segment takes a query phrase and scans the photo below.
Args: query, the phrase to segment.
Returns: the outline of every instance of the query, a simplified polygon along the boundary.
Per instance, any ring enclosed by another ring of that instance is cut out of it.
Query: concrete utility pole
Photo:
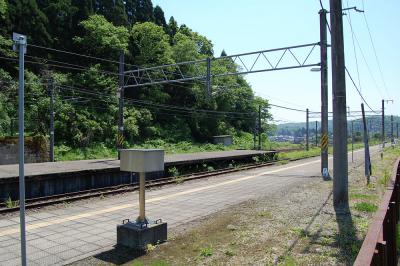
[[[328,131],[328,71],[327,44],[327,23],[326,16],[327,12],[324,8],[319,11],[320,19],[320,46],[321,68],[321,172],[324,178],[329,178],[328,165],[328,146],[329,142]]]
[[[119,149],[122,149],[122,145],[124,140],[124,80],[125,82],[124,75],[124,51],[121,51],[119,59],[119,113],[118,130],[117,143],[118,155],[118,159],[120,159],[120,153]]]
[[[262,131],[261,120],[261,105],[259,105],[258,112],[258,150],[261,150],[261,135]]]
[[[391,144],[395,143],[394,142],[394,126],[393,119],[393,115],[391,115]]]
[[[255,118],[254,122],[253,137],[253,149],[256,150],[256,139],[257,123],[257,118]]]
[[[346,102],[345,64],[343,35],[342,4],[342,0],[330,0],[331,37],[332,67],[332,80],[333,102],[333,173],[334,177],[333,182],[333,201],[335,210],[344,211],[348,211],[348,166],[347,143],[347,125]]]
[[[364,148],[365,158],[365,175],[367,179],[367,184],[371,183],[370,182],[371,168],[369,146],[368,137],[367,126],[366,121],[364,108],[364,104],[362,102],[361,106],[363,123]]]
[[[382,100],[382,119],[381,123],[382,127],[381,133],[382,145],[383,149],[385,146],[385,115],[384,100]]]
[[[307,107],[306,112],[306,149],[308,152],[309,148],[309,110]]]
[[[55,161],[54,156],[54,142],[55,138],[54,119],[55,114],[54,109],[54,80],[51,76],[49,83],[50,104],[50,149],[49,154],[50,162],[54,162]]]
[[[26,249],[26,239],[25,216],[25,186],[24,163],[24,55],[26,52],[27,40],[26,36],[17,33],[13,33],[13,50],[19,53],[19,105],[18,109],[19,125],[19,143],[18,141],[19,149],[19,194],[20,216],[20,227],[21,249],[21,266],[27,266]]]
[[[211,59],[209,56],[207,59],[207,65],[206,82],[206,95],[207,97],[211,97],[212,92],[211,91]]]
[[[315,146],[318,147],[318,121],[315,121]]]
[[[352,140],[351,144],[352,158],[352,164],[354,161],[354,122],[352,119],[351,124],[351,142]]]

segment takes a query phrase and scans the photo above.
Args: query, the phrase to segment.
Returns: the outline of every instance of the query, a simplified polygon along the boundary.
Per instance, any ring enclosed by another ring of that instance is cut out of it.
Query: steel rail
[[[43,197],[28,199],[26,201],[26,209],[31,209],[49,206],[50,205],[58,204],[96,197],[121,193],[135,191],[139,189],[139,183],[133,183],[131,184],[124,184],[116,186],[112,186],[101,188],[80,191]],[[180,176],[176,178],[170,177],[166,177],[150,181],[146,181],[146,188],[160,187],[161,186],[178,183],[177,179],[181,182],[205,178],[213,176],[236,172],[251,169],[274,165],[276,162],[268,162],[264,163],[259,163],[247,165],[242,167],[234,168],[220,169],[212,171],[203,172]],[[1,203],[0,214],[11,213],[19,210],[19,206],[9,208],[5,207],[5,203]]]

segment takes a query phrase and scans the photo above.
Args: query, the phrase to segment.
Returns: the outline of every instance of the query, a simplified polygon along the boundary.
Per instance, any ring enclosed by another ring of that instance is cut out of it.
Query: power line
[[[364,19],[369,35],[370,41],[372,45],[375,57],[375,59],[376,59],[380,74],[384,87],[389,98],[391,98],[390,97],[386,84],[381,67],[381,65],[378,57],[377,54],[375,46],[373,40],[370,28],[366,17],[365,12],[363,12],[363,15]],[[363,9],[365,10],[364,0],[362,0]]]
[[[348,16],[346,16],[348,22],[350,26],[352,37],[352,41],[354,54],[355,58],[357,74],[358,80],[358,84],[361,92],[361,90],[362,90],[360,77],[358,61],[357,54],[356,50],[354,37],[355,35],[352,24],[351,19],[351,14],[352,13],[348,12]],[[347,8],[349,8],[348,0],[347,1]]]
[[[351,80],[355,88],[360,96],[362,100],[368,107],[371,111],[375,112],[366,101],[362,94],[360,90],[357,86],[348,69],[345,67],[346,72],[349,77]],[[322,0],[319,0],[320,5],[323,10],[324,8],[322,2]],[[327,23],[328,28],[330,33],[331,33],[331,30],[329,24]],[[360,49],[361,51],[361,46]],[[353,33],[353,30],[352,31]]]
[[[366,66],[372,80],[373,81],[376,88],[381,96],[383,97],[383,94],[379,86],[378,85],[374,75],[369,65],[365,55],[362,48],[361,47],[360,43],[357,36],[355,32],[353,33],[355,34],[351,36],[354,37],[355,42],[357,45],[359,49],[362,56],[364,62]]]
[[[222,111],[218,111],[202,109],[197,109],[181,107],[172,105],[160,104],[152,102],[127,98],[125,98],[125,100],[130,102],[161,108],[167,109],[173,111],[199,112],[208,113],[224,114],[231,115],[239,115],[254,116],[255,112],[244,112]],[[109,102],[111,101],[105,98],[104,97],[110,97],[111,95],[94,92],[69,86],[61,85],[57,85],[57,87],[60,87],[67,90],[79,92],[95,96],[99,96],[104,98],[100,100]]]
[[[375,112],[370,106],[366,100],[364,98],[361,92],[357,86],[348,70],[346,66],[345,69],[347,74],[351,80],[355,88],[360,96],[362,100],[367,106],[371,111]]]
[[[43,58],[31,56],[26,56],[32,58],[46,60],[55,62],[68,65],[70,66],[65,66],[61,65],[38,62],[33,61],[25,60],[25,63],[29,63],[35,65],[42,65],[46,66],[59,68],[71,70],[81,71],[88,71],[93,70],[89,67],[85,67],[80,65],[72,64],[67,63],[54,60],[50,60]],[[116,76],[120,76],[120,74],[116,72],[109,71],[98,69],[92,69],[98,72],[103,74]],[[18,61],[18,59],[10,57],[6,57],[0,56],[0,60],[1,59],[12,61]],[[188,84],[193,85],[198,84],[194,82],[181,81],[177,81],[176,83]],[[175,84],[172,86],[181,87],[183,88],[183,86]],[[122,76],[127,77],[132,77],[129,75],[125,74]],[[143,77],[141,78],[143,79],[150,80],[149,78]]]
[[[53,48],[37,45],[32,44],[28,44],[28,46],[31,46],[37,48],[46,50],[51,51],[68,54],[82,57],[86,58],[93,59],[105,62],[111,63],[115,63],[119,64],[120,63],[119,61],[102,58],[98,57],[81,54],[74,52],[67,51]],[[139,66],[126,63],[123,64],[129,66],[139,67]]]
[[[305,113],[307,111],[305,110],[304,110],[293,108],[283,106],[279,105],[277,105],[269,103],[268,105],[279,108],[293,111],[301,112]]]
[[[82,57],[87,58],[93,59],[105,62],[120,64],[120,62],[119,61],[102,58],[98,57],[81,54],[74,52],[67,51],[53,48],[42,46],[30,44],[27,45],[33,47],[47,50],[56,52],[68,54]],[[123,63],[124,65],[129,66],[135,67],[138,71],[139,70],[143,68],[140,66],[127,63]],[[166,70],[165,72],[169,74],[178,74],[178,72],[171,72]],[[151,79],[143,77],[142,78],[144,79],[151,80]],[[114,73],[118,75],[120,74],[118,73]],[[124,76],[128,76],[126,75],[124,74]],[[68,64],[70,63],[65,63]]]

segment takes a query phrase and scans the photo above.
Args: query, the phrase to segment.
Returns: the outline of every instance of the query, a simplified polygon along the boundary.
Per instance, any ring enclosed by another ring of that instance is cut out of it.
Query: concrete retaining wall
[[[36,163],[45,162],[49,161],[48,143],[44,138],[40,137],[26,137],[25,140],[25,163]],[[18,153],[18,138],[14,137],[4,137],[0,139],[0,165],[12,164],[16,164],[19,162]]]
[[[130,173],[122,172],[117,169],[104,169],[96,171],[86,171],[64,174],[52,174],[47,176],[43,175],[43,176],[26,177],[26,199],[35,198],[62,194],[80,191],[113,186],[139,182],[138,177],[134,173],[132,176],[132,181]],[[10,178],[8,179],[0,179],[0,201],[5,201],[9,197],[14,200],[19,199],[19,185],[16,178]],[[149,180],[164,177],[164,172],[155,172],[146,174],[146,179]]]

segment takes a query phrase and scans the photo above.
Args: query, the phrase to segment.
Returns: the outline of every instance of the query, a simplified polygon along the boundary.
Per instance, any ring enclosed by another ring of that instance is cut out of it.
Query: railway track
[[[32,209],[44,207],[52,205],[66,203],[91,198],[122,193],[139,190],[139,183],[133,183],[131,184],[127,184],[115,186],[80,191],[43,197],[28,199],[26,199],[26,209]],[[193,180],[205,178],[213,176],[236,172],[246,170],[273,165],[277,162],[269,162],[265,163],[246,164],[248,165],[235,168],[227,168],[204,172],[197,173],[175,177],[169,177],[148,181],[146,183],[146,188],[153,188]],[[19,206],[8,207],[6,203],[0,203],[0,214],[4,214],[19,211]]]

